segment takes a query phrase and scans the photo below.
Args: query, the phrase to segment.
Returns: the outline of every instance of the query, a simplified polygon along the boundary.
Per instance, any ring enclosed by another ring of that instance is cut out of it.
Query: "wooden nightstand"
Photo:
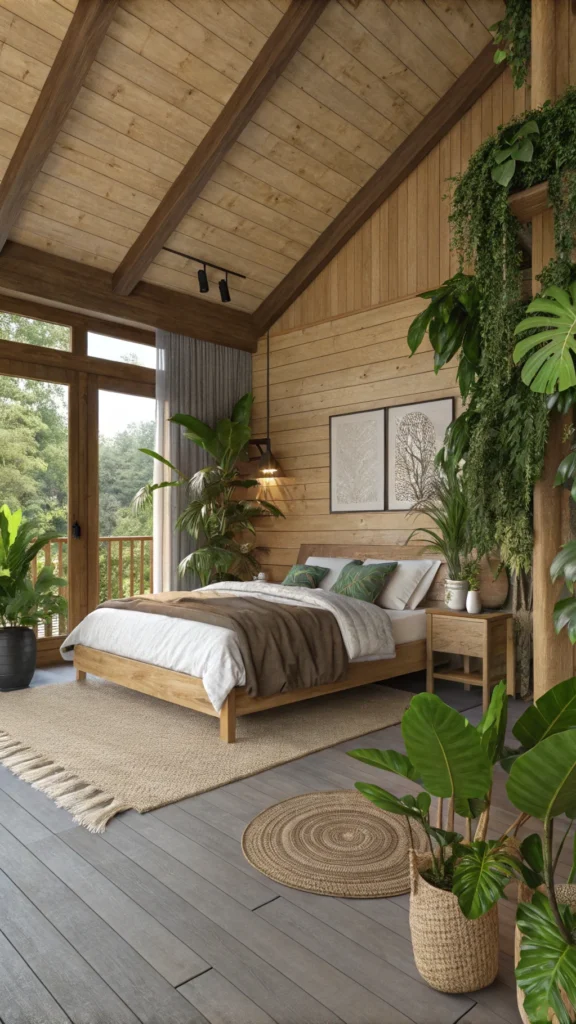
[[[507,612],[488,612],[472,615],[443,608],[427,608],[427,692],[434,692],[434,679],[444,679],[463,683],[468,689],[470,685],[481,686],[483,691],[483,711],[489,704],[492,687],[504,677],[507,681],[507,694],[515,697],[515,658],[512,614]],[[463,655],[463,670],[434,669],[434,652]],[[482,659],[482,668],[478,671],[470,671],[470,657]]]

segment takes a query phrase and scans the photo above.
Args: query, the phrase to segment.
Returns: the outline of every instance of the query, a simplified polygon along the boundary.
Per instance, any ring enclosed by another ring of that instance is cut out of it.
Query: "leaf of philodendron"
[[[414,697],[402,720],[402,732],[408,756],[424,786],[432,795],[440,797],[483,798],[489,789],[491,780],[491,766],[487,756],[483,750],[476,730],[456,711],[448,706],[434,694],[422,693]]]
[[[532,833],[523,840],[520,846],[520,850],[524,859],[530,868],[535,872],[542,873],[544,869],[542,838],[538,833]]]
[[[576,817],[576,730],[571,729],[547,737],[519,757],[512,766],[506,786],[508,797],[516,808],[541,820],[565,814],[570,818]]]
[[[483,749],[487,755],[491,764],[496,764],[502,756],[507,723],[507,700],[506,683],[502,680],[493,689],[489,706],[476,729]]]
[[[568,636],[572,644],[576,643],[576,597],[568,597],[557,602],[554,607],[553,616],[554,627],[558,634],[563,628],[567,629]]]
[[[460,908],[465,916],[470,919],[475,919],[488,912],[501,897],[506,886],[515,873],[516,865],[515,859],[499,846],[499,841],[476,842],[470,845],[460,847],[459,854],[454,873],[453,892],[458,898]]]
[[[504,187],[507,187],[512,179],[516,168],[516,161],[512,157],[497,165],[492,168],[491,176],[496,182]]]
[[[347,751],[348,755],[362,762],[381,769],[397,774],[413,781],[417,781],[417,774],[407,756],[394,750],[387,750],[383,751],[375,748],[366,748]]]
[[[548,1009],[552,1008],[561,1024],[570,1024],[571,1019],[562,1001],[560,990],[564,991],[572,1005],[576,1007],[576,946],[567,944],[559,930],[547,897],[543,893],[535,892],[531,903],[520,903],[517,913],[517,923],[522,936],[519,962],[516,968],[516,979],[525,996],[524,1009],[532,1024],[542,1024],[548,1020]],[[576,926],[576,919],[567,906],[560,906],[560,912],[569,932]]]
[[[414,808],[403,802],[399,798],[378,786],[366,783],[356,782],[355,788],[377,806],[382,809],[391,813],[398,814],[410,817],[420,821],[420,813]]]
[[[562,577],[568,583],[576,583],[576,541],[572,540],[564,544],[553,560],[550,569],[551,580],[554,582]]]
[[[408,330],[407,339],[408,345],[412,354],[414,354],[420,345],[423,339],[433,312],[433,303],[415,317]]]
[[[576,727],[576,676],[566,680],[549,690],[532,705],[527,708],[515,724],[512,731],[514,736],[526,749],[530,749],[547,737]]]

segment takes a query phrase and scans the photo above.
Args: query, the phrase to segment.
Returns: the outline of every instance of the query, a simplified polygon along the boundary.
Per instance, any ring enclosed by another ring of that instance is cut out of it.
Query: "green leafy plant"
[[[534,883],[544,883],[545,892],[535,892],[530,903],[520,903],[517,913],[517,923],[522,936],[519,962],[516,969],[517,981],[525,996],[524,1010],[534,1024],[548,1019],[548,1009],[552,1008],[561,1024],[570,1024],[571,1018],[562,997],[562,990],[572,1005],[576,1008],[576,917],[569,907],[558,903],[554,877],[560,854],[576,814],[576,730],[568,730],[547,735],[513,762],[507,784],[507,793],[514,807],[543,822],[543,841],[537,833],[523,842],[522,851],[534,871]],[[569,819],[556,850],[554,846],[554,820],[563,815]]]
[[[531,0],[506,0],[506,9],[503,18],[491,27],[497,47],[494,56],[494,61],[498,64],[507,61],[511,71],[515,88],[520,88],[525,82],[527,78],[531,52]]]
[[[454,892],[465,916],[472,919],[484,915],[503,894],[505,886],[523,870],[508,845],[507,836],[488,841],[484,838],[488,822],[493,767],[502,755],[507,711],[505,683],[500,683],[494,689],[490,706],[476,729],[460,714],[446,705],[436,695],[423,693],[414,696],[402,720],[402,732],[407,756],[393,750],[359,749],[348,753],[357,760],[419,783],[423,789],[417,796],[409,795],[400,798],[379,786],[357,781],[356,788],[377,806],[389,812],[406,816],[409,822],[417,822],[427,835],[432,866],[423,875],[434,886]],[[466,818],[466,838],[454,830],[454,812]],[[431,820],[432,796],[439,800],[436,824]],[[471,825],[475,818],[480,818],[475,840],[471,842]],[[443,803],[448,800],[447,827],[443,827]]]
[[[517,130],[502,139],[500,148],[496,148],[493,153],[494,165],[491,172],[493,179],[499,184],[505,187],[509,185],[515,173],[517,161],[530,162],[534,154],[534,142],[530,136],[539,134],[539,129],[536,121],[527,121]]]
[[[53,615],[65,613],[66,600],[56,590],[64,586],[66,581],[56,576],[51,565],[46,565],[40,570],[35,580],[30,577],[32,564],[38,553],[58,534],[49,532],[40,536],[33,523],[24,521],[21,509],[12,513],[6,504],[0,507],[0,624],[2,628],[19,626],[33,627],[42,621],[49,621]]]
[[[515,336],[530,331],[529,335],[515,345],[513,357],[517,364],[528,356],[522,370],[522,381],[533,391],[545,394],[564,391],[576,387],[576,279],[567,290],[551,285],[534,298],[527,309],[528,316],[516,326]]]
[[[230,419],[223,419],[213,428],[195,417],[185,414],[175,414],[170,420],[184,427],[184,436],[205,450],[213,459],[212,463],[199,471],[190,479],[168,460],[151,449],[140,449],[176,474],[174,479],[143,487],[134,498],[136,507],[150,501],[154,491],[166,487],[187,487],[190,500],[176,522],[177,529],[187,531],[200,545],[183,559],[179,567],[181,575],[189,571],[197,574],[203,586],[222,578],[238,578],[251,575],[261,568],[253,552],[253,542],[243,540],[243,534],[255,535],[254,519],[264,516],[283,517],[283,513],[272,503],[262,499],[238,497],[238,492],[258,487],[258,480],[241,478],[238,464],[247,458],[247,446],[251,436],[250,419],[253,396],[247,393],[235,406]]]
[[[462,562],[469,550],[467,530],[467,505],[462,476],[455,462],[451,459],[441,468],[439,467],[429,496],[424,498],[412,507],[411,514],[423,514],[433,521],[434,527],[418,527],[409,535],[408,542],[415,534],[427,539],[425,551],[440,555],[447,563],[448,577],[453,580],[464,579]]]
[[[479,312],[480,296],[475,278],[460,271],[436,289],[422,293],[420,297],[430,299],[430,303],[425,310],[416,317],[409,328],[407,339],[412,355],[417,351],[427,331],[434,354],[434,368],[435,374],[454,357],[459,354],[459,361],[457,378],[463,399],[467,398],[479,364],[480,354],[480,327]]]
[[[469,559],[465,562],[462,568],[462,578],[467,582],[471,591],[478,591],[480,587],[480,561],[477,557]]]

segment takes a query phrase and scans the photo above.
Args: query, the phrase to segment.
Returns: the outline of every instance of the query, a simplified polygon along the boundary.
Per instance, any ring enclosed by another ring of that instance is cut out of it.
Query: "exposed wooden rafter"
[[[326,6],[329,0],[292,0],[291,4],[223,109],[171,186],[144,229],[128,251],[114,275],[114,291],[119,295],[129,295],[164,244],[168,240],[212,176],[214,172],[267,95]]]
[[[243,311],[237,311],[184,293],[172,291],[152,284],[141,283],[134,294],[125,297],[114,294],[112,290],[112,276],[110,272],[10,241],[0,255],[0,288],[45,300],[53,300],[57,296],[59,301],[78,310],[127,320],[150,327],[160,328],[248,351],[256,350],[255,329],[251,316]]]
[[[493,63],[494,47],[490,42],[448,91],[351,200],[280,283],[261,304],[253,315],[259,334],[263,334],[295,300],[383,202],[402,182],[504,70],[504,65]]]
[[[96,56],[117,7],[118,0],[78,0],[78,4],[56,57],[0,185],[0,250],[2,249],[22,209],[25,200],[50,151],[82,85],[85,77]]]

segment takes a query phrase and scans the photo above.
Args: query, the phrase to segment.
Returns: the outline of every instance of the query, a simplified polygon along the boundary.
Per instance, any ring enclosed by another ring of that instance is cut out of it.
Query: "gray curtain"
[[[208,454],[185,438],[181,427],[168,421],[177,412],[190,414],[214,426],[218,420],[229,416],[236,401],[251,389],[251,357],[249,353],[164,331],[157,331],[156,422],[156,450],[189,477],[210,462]],[[187,488],[161,488],[154,496],[154,592],[195,588],[199,583],[188,574],[183,580],[178,573],[178,566],[181,560],[194,549],[194,542],[190,535],[175,531],[175,522],[187,502]],[[155,482],[171,479],[171,472],[155,461]]]

